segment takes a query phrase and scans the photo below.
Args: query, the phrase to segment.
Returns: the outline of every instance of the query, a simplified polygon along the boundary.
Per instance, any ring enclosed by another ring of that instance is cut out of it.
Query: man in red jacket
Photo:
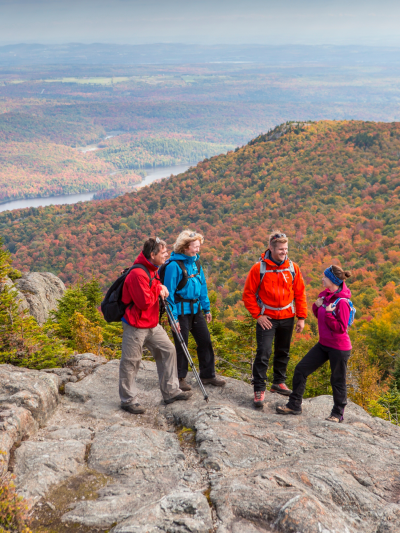
[[[273,232],[269,238],[269,249],[261,256],[261,260],[252,267],[246,279],[243,298],[246,308],[257,321],[256,331],[257,349],[253,369],[254,403],[255,407],[262,407],[264,402],[268,367],[274,339],[273,383],[269,391],[288,396],[292,392],[286,385],[286,370],[289,359],[289,352],[295,316],[297,317],[296,331],[300,333],[304,328],[307,311],[305,285],[299,267],[288,258],[288,240],[285,234],[278,232]]]
[[[133,264],[141,267],[133,269],[126,278],[123,286],[122,299],[123,304],[129,304],[122,320],[123,325],[122,355],[120,364],[119,385],[119,391],[122,409],[134,414],[144,414],[145,410],[137,401],[137,393],[136,378],[141,360],[143,347],[148,349],[156,361],[160,387],[165,403],[171,403],[178,400],[187,400],[193,395],[192,391],[184,392],[180,390],[177,370],[176,351],[166,332],[159,323],[159,297],[165,299],[169,294],[167,288],[162,285],[157,275],[158,268],[164,263],[168,255],[166,243],[159,239],[150,238],[144,244],[143,249]]]

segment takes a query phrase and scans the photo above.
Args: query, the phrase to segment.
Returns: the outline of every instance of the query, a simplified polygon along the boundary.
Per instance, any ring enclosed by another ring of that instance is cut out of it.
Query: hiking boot
[[[168,404],[172,403],[176,401],[185,400],[185,401],[192,397],[193,393],[192,391],[185,391],[187,392],[182,392],[170,399],[166,400],[163,401],[167,404]]]
[[[294,415],[298,415],[302,414],[302,410],[294,410],[286,406],[278,406],[276,407],[276,411],[278,414],[285,415],[290,415],[288,414]]]
[[[212,378],[201,378],[203,385],[207,385],[208,384],[218,387],[222,387],[226,385],[226,381],[218,376],[216,376]]]
[[[121,408],[126,411],[132,414],[142,414],[146,411],[144,407],[143,407],[138,403],[132,404],[134,403],[132,403],[125,405],[121,405]]]
[[[255,391],[254,394],[254,406],[258,408],[263,407],[263,405],[265,398],[265,391]]]
[[[293,392],[283,383],[279,384],[272,384],[270,391],[272,393],[277,393],[283,395],[288,396]]]
[[[330,416],[325,419],[326,420],[335,423],[342,423],[344,421],[344,417],[343,416],[335,415],[331,414]]]
[[[192,390],[191,386],[188,384],[185,378],[179,378],[179,386],[180,390],[184,391],[188,391]]]

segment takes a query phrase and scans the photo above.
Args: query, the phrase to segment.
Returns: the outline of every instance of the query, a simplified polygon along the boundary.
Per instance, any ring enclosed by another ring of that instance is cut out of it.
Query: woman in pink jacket
[[[343,421],[344,409],[347,403],[346,373],[348,360],[351,354],[351,342],[347,331],[350,313],[350,306],[348,302],[351,296],[351,292],[347,287],[344,280],[352,275],[347,271],[343,271],[340,267],[333,265],[324,271],[323,282],[324,289],[320,294],[313,306],[313,313],[318,318],[319,341],[296,366],[293,379],[293,391],[286,406],[277,406],[277,414],[290,414],[297,415],[302,413],[302,400],[306,385],[307,377],[329,360],[331,369],[331,383],[333,394],[334,404],[331,414],[326,420],[338,423]],[[335,309],[332,304],[340,297]]]

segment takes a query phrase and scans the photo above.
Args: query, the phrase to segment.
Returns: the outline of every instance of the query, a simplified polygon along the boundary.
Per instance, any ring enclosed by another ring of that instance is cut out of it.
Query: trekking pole
[[[208,395],[200,378],[192,359],[185,342],[180,332],[176,326],[176,322],[172,314],[169,302],[165,298],[164,302],[166,310],[170,323],[171,327],[176,335],[181,345],[187,359],[194,375],[196,379],[206,402],[208,402]]]

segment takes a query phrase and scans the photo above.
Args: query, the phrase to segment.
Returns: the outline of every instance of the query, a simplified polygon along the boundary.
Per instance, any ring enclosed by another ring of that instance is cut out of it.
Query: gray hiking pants
[[[122,405],[125,405],[137,402],[136,398],[138,393],[136,383],[136,378],[142,357],[142,351],[144,346],[150,351],[156,362],[161,392],[164,400],[171,399],[180,393],[178,376],[177,375],[177,364],[175,348],[162,326],[158,324],[155,328],[143,329],[133,327],[123,322],[122,354],[119,373],[119,393]]]

